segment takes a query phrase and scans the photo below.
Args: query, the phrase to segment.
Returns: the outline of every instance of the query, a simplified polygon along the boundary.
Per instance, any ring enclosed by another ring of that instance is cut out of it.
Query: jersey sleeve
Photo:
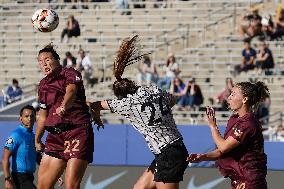
[[[16,151],[20,143],[19,138],[20,140],[20,136],[17,135],[19,134],[13,133],[12,132],[11,136],[9,136],[5,143],[4,148],[5,148],[12,152],[13,154]]]
[[[245,122],[243,123],[239,123],[234,126],[233,131],[229,136],[231,136],[242,144],[247,144],[250,139],[255,134],[256,130],[254,126],[248,125],[251,123]]]
[[[67,68],[65,73],[66,79],[66,85],[71,84],[75,84],[77,85],[82,84],[83,80],[82,82],[82,77],[80,73],[81,72],[79,72],[72,68],[68,68],[68,70]]]
[[[45,110],[47,109],[46,98],[46,94],[47,94],[43,89],[42,85],[43,85],[41,81],[38,88],[38,96],[39,108]]]
[[[111,112],[116,113],[123,115],[127,115],[127,114],[129,110],[129,104],[126,100],[122,100],[114,99],[112,100],[107,100],[107,103],[111,111]]]

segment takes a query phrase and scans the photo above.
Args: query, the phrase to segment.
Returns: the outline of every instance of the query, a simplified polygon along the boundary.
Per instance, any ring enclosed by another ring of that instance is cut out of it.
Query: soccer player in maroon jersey
[[[214,109],[208,107],[206,112],[213,139],[217,147],[214,151],[204,154],[192,154],[187,158],[191,162],[195,162],[217,160],[217,165],[221,173],[225,177],[229,177],[231,180],[232,189],[267,189],[266,177],[267,171],[267,157],[264,151],[264,142],[261,125],[259,121],[255,116],[254,112],[260,102],[270,95],[267,86],[262,82],[259,81],[255,83],[242,82],[235,85],[228,99],[229,106],[234,113],[229,120],[225,131],[224,138],[220,135],[216,122]]]
[[[41,161],[38,173],[38,189],[48,189],[53,188],[60,175],[65,171],[65,180],[66,188],[71,189],[79,189],[81,181],[83,177],[88,164],[93,161],[93,156],[94,140],[93,131],[90,120],[89,108],[86,104],[85,90],[83,84],[82,77],[80,73],[72,68],[62,68],[59,62],[60,58],[51,43],[39,51],[38,58],[38,62],[42,72],[46,75],[40,82],[38,91],[40,107],[35,139],[35,143],[37,151],[43,151],[43,147],[45,154]],[[41,139],[46,129],[48,132],[44,148]]]

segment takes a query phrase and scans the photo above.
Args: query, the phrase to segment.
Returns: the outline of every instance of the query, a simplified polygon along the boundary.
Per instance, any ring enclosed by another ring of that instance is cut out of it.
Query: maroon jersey
[[[39,97],[40,108],[47,110],[47,117],[45,121],[45,126],[55,126],[59,124],[81,124],[90,123],[90,118],[89,109],[86,103],[85,89],[84,88],[81,73],[72,68],[64,68],[60,67],[52,73],[48,75],[40,81],[38,93]],[[63,101],[64,96],[66,92],[66,88],[68,84],[75,84],[78,88],[75,99],[70,109],[66,110],[66,113],[61,117],[57,115],[52,115],[56,112],[56,108],[60,106]]]
[[[233,115],[229,120],[226,129],[224,138],[226,139],[230,136],[240,142],[240,145],[231,151],[223,155],[218,159],[217,164],[221,172],[224,176],[232,179],[232,181],[244,181],[252,186],[251,188],[259,188],[254,186],[259,186],[263,184],[266,185],[265,176],[266,178],[267,166],[266,168],[267,158],[264,152],[264,141],[262,133],[261,125],[260,123],[253,113],[248,113],[239,119],[237,115]],[[263,189],[267,187],[262,186]]]

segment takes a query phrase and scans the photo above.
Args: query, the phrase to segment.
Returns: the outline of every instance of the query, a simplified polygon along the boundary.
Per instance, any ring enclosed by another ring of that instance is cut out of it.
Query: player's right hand
[[[5,189],[13,189],[13,185],[11,180],[6,180],[5,183]]]
[[[36,151],[38,152],[42,152],[44,149],[44,144],[41,142],[35,142]]]

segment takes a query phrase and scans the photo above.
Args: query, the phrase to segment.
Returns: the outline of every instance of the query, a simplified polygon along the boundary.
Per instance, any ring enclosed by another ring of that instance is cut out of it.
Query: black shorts
[[[14,185],[15,183],[16,189],[36,189],[35,185],[33,184],[34,178],[33,174],[21,173],[16,173],[12,172],[12,177]]]
[[[155,155],[155,158],[151,164],[148,169],[149,170],[154,174],[154,181],[158,182],[169,183],[177,183],[183,180],[183,176],[184,172],[188,165],[188,161],[186,161],[186,160],[188,156],[188,152],[182,140],[179,140],[169,145],[163,149],[161,153],[157,155]]]

